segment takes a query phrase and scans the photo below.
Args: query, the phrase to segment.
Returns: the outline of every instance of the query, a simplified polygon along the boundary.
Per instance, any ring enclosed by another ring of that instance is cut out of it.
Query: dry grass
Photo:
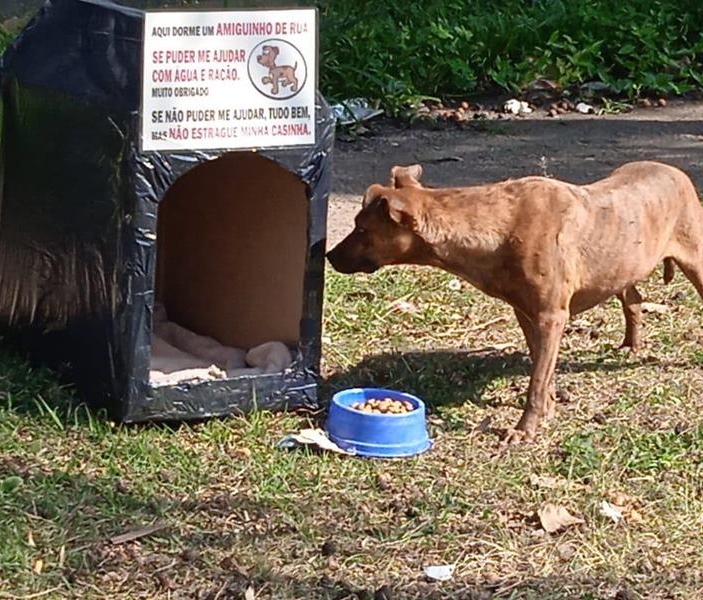
[[[274,444],[286,433],[319,421],[320,415],[260,414],[171,429],[165,427],[113,428],[98,416],[70,404],[70,395],[45,373],[30,372],[25,365],[7,357],[0,365],[3,395],[0,414],[0,598],[269,598],[273,599],[490,598],[696,598],[703,587],[703,388],[700,301],[681,275],[667,288],[654,279],[643,287],[650,301],[667,304],[669,313],[646,315],[647,350],[636,358],[613,351],[623,335],[622,316],[615,302],[586,313],[573,322],[561,348],[559,386],[568,393],[555,421],[533,445],[500,453],[493,431],[517,420],[529,372],[522,341],[509,309],[437,271],[398,267],[370,276],[344,277],[328,271],[324,338],[324,398],[341,387],[369,383],[396,387],[422,395],[429,405],[433,450],[407,460],[376,461],[277,449]],[[561,505],[586,522],[553,534],[545,534],[534,514],[546,501]],[[109,536],[158,521],[165,528],[138,541],[112,546]],[[626,518],[617,524],[600,514],[600,503],[615,493],[627,500]],[[423,565],[455,564],[454,579],[441,583],[425,581]],[[476,427],[490,417],[488,432]]]

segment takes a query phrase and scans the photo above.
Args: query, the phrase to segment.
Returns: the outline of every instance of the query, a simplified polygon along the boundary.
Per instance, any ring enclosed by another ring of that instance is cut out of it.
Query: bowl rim
[[[331,402],[341,409],[351,414],[361,416],[372,418],[417,418],[419,410],[425,411],[425,404],[422,399],[410,393],[388,388],[364,387],[355,387],[353,388],[345,388],[334,393],[332,397]],[[369,391],[385,393],[388,392],[402,396],[410,401],[416,403],[416,408],[412,411],[400,414],[384,413],[370,413],[351,408],[351,406],[340,403],[338,397],[339,394],[354,392],[363,392]]]

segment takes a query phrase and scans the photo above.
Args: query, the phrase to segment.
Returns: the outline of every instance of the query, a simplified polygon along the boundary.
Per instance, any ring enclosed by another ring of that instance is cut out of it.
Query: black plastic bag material
[[[315,145],[272,150],[141,152],[139,142],[143,11],[100,0],[48,0],[0,58],[0,326],[4,344],[69,377],[81,398],[93,406],[107,408],[111,417],[122,422],[193,419],[243,412],[253,409],[317,408],[327,204],[335,120],[322,95],[316,94]],[[294,362],[283,371],[156,386],[150,380],[153,308],[157,300],[163,303],[170,317],[186,329],[244,349],[275,340],[287,344]]]

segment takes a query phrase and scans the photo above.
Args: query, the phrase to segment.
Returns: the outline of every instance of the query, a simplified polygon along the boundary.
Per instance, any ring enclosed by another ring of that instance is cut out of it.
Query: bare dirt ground
[[[391,167],[396,164],[421,163],[424,169],[424,181],[431,185],[444,186],[475,184],[528,175],[543,174],[578,183],[585,183],[604,176],[618,166],[628,161],[650,159],[666,162],[681,168],[690,175],[699,190],[703,190],[703,101],[673,101],[663,108],[637,109],[629,113],[601,116],[570,114],[557,118],[548,117],[541,111],[528,117],[475,122],[466,127],[450,124],[436,130],[403,126],[387,122],[371,122],[369,135],[349,141],[337,140],[334,152],[333,178],[328,217],[328,247],[332,247],[351,227],[364,190],[372,183],[387,181]]]

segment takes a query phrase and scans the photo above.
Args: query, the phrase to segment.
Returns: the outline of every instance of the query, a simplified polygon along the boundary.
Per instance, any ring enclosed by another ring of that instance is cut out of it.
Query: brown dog
[[[326,255],[334,268],[342,273],[372,272],[387,264],[414,264],[435,266],[458,275],[489,295],[504,300],[512,306],[527,343],[533,363],[525,410],[515,429],[507,434],[506,443],[533,438],[540,423],[555,413],[554,375],[560,341],[568,318],[617,295],[625,312],[626,332],[623,344],[636,351],[641,345],[641,297],[635,286],[664,261],[664,280],[670,281],[675,262],[703,298],[703,210],[691,180],[677,168],[656,162],[635,162],[623,165],[606,178],[583,187],[545,177],[529,177],[480,186],[457,188],[424,188],[420,182],[421,166],[393,167],[390,187],[375,184],[368,188],[353,231]]]
[[[297,67],[297,62],[292,66],[288,65],[276,66],[276,60],[280,51],[278,46],[264,45],[262,49],[262,54],[257,56],[257,62],[265,67],[269,69],[269,75],[262,78],[263,85],[271,84],[271,93],[276,96],[279,92],[279,83],[284,87],[291,85],[290,91],[295,92],[298,88],[298,80],[295,74]]]

